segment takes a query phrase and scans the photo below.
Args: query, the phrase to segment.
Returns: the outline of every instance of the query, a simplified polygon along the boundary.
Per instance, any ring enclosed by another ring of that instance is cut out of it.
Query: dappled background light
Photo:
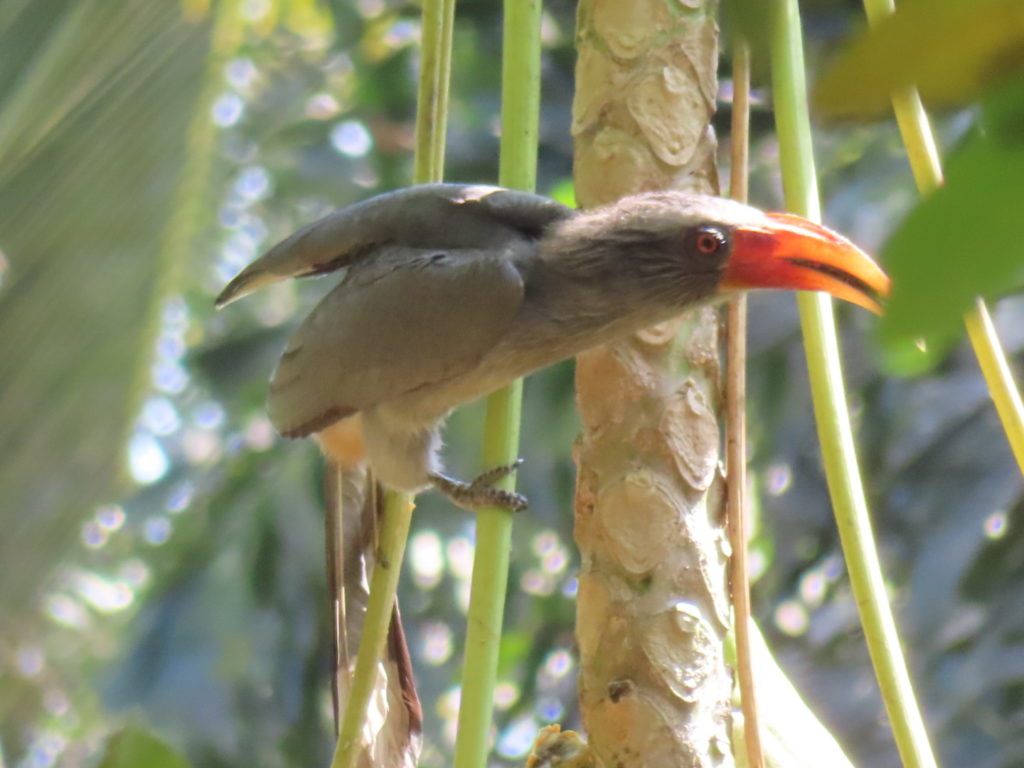
[[[93,764],[108,733],[134,718],[199,765],[326,765],[332,742],[327,675],[329,642],[323,566],[323,467],[313,444],[279,439],[265,414],[266,383],[289,334],[337,277],[281,282],[216,313],[211,303],[226,281],[273,243],[333,209],[410,181],[420,8],[404,0],[310,3],[245,0],[237,43],[203,74],[209,29],[157,4],[123,27],[116,2],[105,8],[78,60],[97,85],[131,61],[150,61],[163,72],[112,80],[69,114],[39,114],[31,126],[61,125],[67,152],[29,143],[6,155],[32,171],[0,170],[0,311],[29,295],[24,265],[40,263],[74,283],[62,296],[30,295],[50,314],[22,324],[39,337],[38,354],[10,359],[36,379],[14,379],[19,404],[4,412],[19,438],[4,455],[6,519],[19,545],[32,532],[14,576],[32,581],[30,594],[3,623],[0,752],[12,768]],[[1021,764],[1024,670],[1021,660],[1024,493],[972,357],[955,349],[928,378],[896,379],[879,374],[870,316],[839,308],[858,439],[891,594],[943,764],[1008,768]],[[822,475],[792,297],[753,296],[750,343],[751,551],[755,614],[788,674],[859,765],[897,766],[864,647]],[[553,721],[579,729],[573,625],[579,564],[572,540],[573,443],[578,427],[572,405],[572,368],[567,363],[532,378],[526,387],[520,484],[532,507],[516,519],[493,739],[496,766],[521,765],[538,728]],[[425,714],[424,768],[451,765],[474,541],[472,518],[430,493],[419,499],[399,594]],[[892,124],[815,133],[828,222],[875,251],[917,196]],[[500,4],[467,3],[457,18],[447,177],[462,182],[493,182],[497,176]],[[551,0],[542,19],[544,86],[538,178],[539,191],[570,197],[573,2]],[[174,240],[175,191],[184,175],[190,109],[210,135],[205,180],[180,206],[195,205],[198,227],[172,277],[132,270],[161,262],[161,238]],[[767,93],[758,91],[754,119],[752,198],[767,208],[781,207]],[[478,468],[483,409],[477,403],[454,414],[445,437],[452,472],[466,477]],[[807,33],[813,68],[839,33],[861,22],[855,6],[811,1]],[[999,303],[995,318],[1018,365],[1024,348],[1024,302],[1013,296]],[[940,137],[948,148],[972,129],[971,110],[941,116]],[[107,464],[123,466],[123,484],[96,497],[91,479]],[[55,446],[53,423],[71,449],[55,462],[28,438],[38,433]],[[727,154],[730,86],[725,71],[716,126]],[[95,367],[73,375],[48,364],[57,349]],[[107,103],[119,105],[104,124],[68,123]],[[47,407],[18,422],[21,400],[48,391]],[[79,86],[78,76],[33,109],[54,109]],[[96,411],[91,422],[71,423],[69,406]],[[58,246],[79,261],[43,261]],[[33,52],[0,33],[29,62]],[[37,210],[29,235],[16,227]],[[134,381],[131,397],[114,383]],[[76,273],[79,262],[106,266]]]

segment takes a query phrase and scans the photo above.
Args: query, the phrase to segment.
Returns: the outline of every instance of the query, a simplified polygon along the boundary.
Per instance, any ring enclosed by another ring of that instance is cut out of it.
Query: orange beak
[[[880,301],[890,294],[890,280],[870,257],[845,238],[820,225],[791,214],[768,213],[769,224],[749,227],[740,226],[733,232],[733,248],[720,284],[722,290],[772,289],[822,291],[880,314]]]

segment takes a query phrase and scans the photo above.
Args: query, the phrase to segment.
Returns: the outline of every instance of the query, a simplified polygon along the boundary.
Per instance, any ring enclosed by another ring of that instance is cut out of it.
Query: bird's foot
[[[429,476],[435,487],[458,506],[471,511],[486,507],[497,507],[510,511],[521,511],[527,508],[527,500],[523,495],[503,489],[493,487],[493,484],[516,470],[524,461],[519,458],[514,463],[493,468],[482,473],[469,482],[460,481],[439,473],[433,473]]]

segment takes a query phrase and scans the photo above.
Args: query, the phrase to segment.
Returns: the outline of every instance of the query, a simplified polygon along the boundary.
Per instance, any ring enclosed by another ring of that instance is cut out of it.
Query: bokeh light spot
[[[157,546],[165,544],[169,539],[173,531],[173,527],[171,521],[168,517],[161,515],[157,515],[151,517],[146,520],[143,526],[143,536],[146,542],[152,545]]]
[[[256,66],[250,58],[235,58],[228,62],[225,68],[225,78],[232,86],[238,89],[242,89],[251,85],[255,79],[258,73]]]
[[[330,93],[321,93],[315,95],[308,100],[305,110],[307,116],[316,120],[326,120],[335,116],[340,110],[340,106],[336,99]]]
[[[119,578],[133,587],[138,588],[145,584],[149,578],[150,572],[149,568],[141,558],[131,558],[123,563],[118,570]]]
[[[503,730],[496,745],[496,751],[503,757],[509,759],[521,759],[528,753],[535,739],[539,727],[537,721],[531,716],[526,716],[515,720]]]
[[[173,404],[165,397],[150,397],[143,405],[141,419],[142,425],[154,435],[166,436],[172,434],[179,429],[181,422],[177,411]]]
[[[494,693],[494,699],[495,707],[499,710],[506,710],[516,703],[520,695],[519,687],[513,683],[507,682],[500,682],[496,685]]]
[[[444,569],[444,560],[442,542],[440,536],[433,530],[419,532],[412,537],[409,548],[409,560],[415,583],[422,588],[426,589],[437,585],[442,577]]]
[[[800,578],[799,589],[801,597],[806,604],[812,607],[816,607],[820,605],[824,599],[828,583],[823,571],[819,568],[815,568],[804,573]]]
[[[245,202],[249,203],[263,199],[271,192],[271,180],[269,172],[263,166],[249,166],[241,171],[235,181],[234,188],[237,193]]]
[[[793,477],[791,467],[785,463],[778,463],[769,468],[766,472],[765,477],[765,482],[766,492],[770,495],[775,496],[779,496],[785,493],[791,486]]]
[[[373,145],[372,137],[362,123],[355,120],[346,120],[336,125],[331,132],[331,142],[335,149],[343,155],[350,157],[363,157],[369,152]]]
[[[528,594],[539,596],[546,596],[552,594],[555,588],[554,579],[549,575],[537,569],[530,569],[523,573],[520,579],[520,588]]]
[[[112,504],[102,506],[97,509],[95,515],[95,519],[98,525],[108,532],[113,532],[120,529],[124,524],[126,516],[122,506]]]
[[[566,649],[558,649],[548,654],[541,669],[542,681],[548,681],[553,682],[559,680],[569,674],[573,668],[573,660],[571,655]]]
[[[471,575],[474,550],[474,546],[468,538],[461,536],[450,539],[446,549],[449,570],[456,579],[463,580],[469,579]]]
[[[986,517],[983,523],[983,530],[986,537],[993,540],[1000,539],[1006,535],[1008,527],[1008,518],[1006,512],[1002,510],[997,510]]]
[[[441,622],[430,622],[423,625],[421,629],[422,643],[422,656],[427,665],[438,666],[448,661],[452,654],[453,648],[451,629],[445,624]]]
[[[33,677],[37,675],[42,671],[45,664],[45,656],[40,646],[33,644],[20,646],[16,653],[16,665],[20,673],[25,677]]]
[[[107,543],[108,537],[108,533],[94,520],[89,520],[82,525],[81,532],[81,536],[84,546],[90,549],[97,549],[101,548]]]
[[[193,483],[189,481],[183,481],[173,488],[169,494],[164,505],[164,509],[173,514],[177,514],[187,509],[190,504],[191,504],[195,489]]]
[[[563,703],[559,699],[552,697],[541,697],[537,702],[534,707],[537,717],[543,722],[554,722],[559,720],[563,717],[565,710]]]
[[[232,93],[225,93],[216,100],[212,108],[212,118],[214,123],[221,127],[229,127],[234,125],[239,122],[244,113],[244,102],[238,94]]]
[[[785,600],[777,606],[774,613],[774,621],[778,629],[789,636],[800,636],[806,632],[809,624],[809,618],[806,610],[802,604],[794,600]]]
[[[260,452],[267,450],[273,445],[275,438],[275,433],[272,425],[267,417],[261,415],[250,418],[246,424],[244,431],[244,438],[246,446],[251,450]]]
[[[134,591],[131,586],[119,580],[112,580],[95,573],[87,571],[77,571],[72,576],[72,582],[76,593],[91,606],[102,613],[112,613],[122,610],[130,605],[134,598]]]
[[[83,607],[78,601],[63,593],[52,593],[45,599],[45,606],[47,614],[58,623],[71,628],[81,629],[88,625],[89,619]]]
[[[149,433],[139,431],[129,441],[129,466],[132,476],[139,484],[146,485],[151,484],[161,479],[169,469],[169,460],[164,450],[156,439]]]

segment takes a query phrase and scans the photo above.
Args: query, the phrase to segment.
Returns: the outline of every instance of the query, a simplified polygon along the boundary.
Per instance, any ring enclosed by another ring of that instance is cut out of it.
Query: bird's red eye
[[[713,255],[718,253],[726,246],[726,239],[722,232],[717,229],[710,227],[699,228],[695,233],[694,244],[696,249],[699,253],[707,255]]]

